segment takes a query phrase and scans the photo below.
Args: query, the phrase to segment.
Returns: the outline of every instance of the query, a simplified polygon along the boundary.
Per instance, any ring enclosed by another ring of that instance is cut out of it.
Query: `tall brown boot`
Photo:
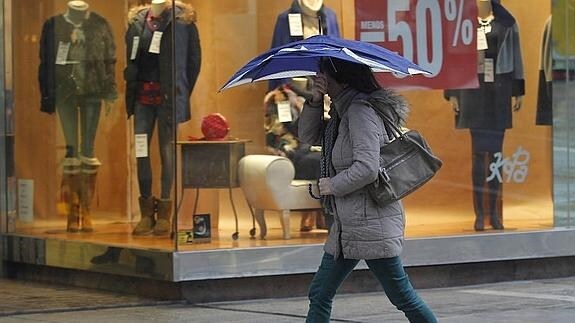
[[[157,220],[155,225],[153,229],[153,234],[157,236],[168,235],[171,231],[172,206],[172,200],[168,199],[161,199],[157,201]]]
[[[62,176],[60,201],[64,206],[65,212],[66,210],[67,222],[66,231],[74,233],[79,231],[79,215],[80,203],[79,192],[80,170],[80,161],[76,158],[65,158],[62,165],[63,167]]]
[[[156,201],[154,197],[147,197],[149,198],[140,197],[139,202],[141,215],[141,219],[133,231],[133,235],[147,235],[152,234],[155,223],[154,215],[156,211]]]
[[[80,201],[81,231],[86,232],[93,232],[93,227],[91,217],[91,205],[95,192],[96,181],[98,168],[100,167],[101,163],[97,158],[80,157],[82,164],[82,175],[81,180]]]

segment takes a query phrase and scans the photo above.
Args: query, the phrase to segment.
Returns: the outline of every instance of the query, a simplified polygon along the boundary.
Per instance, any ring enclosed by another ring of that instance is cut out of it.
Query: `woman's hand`
[[[320,178],[318,184],[320,195],[331,195],[333,194],[331,184],[330,178]]]
[[[311,91],[312,96],[310,100],[310,104],[314,106],[323,106],[324,96],[327,92],[327,80],[325,75],[321,73],[318,73],[316,77],[312,88]]]

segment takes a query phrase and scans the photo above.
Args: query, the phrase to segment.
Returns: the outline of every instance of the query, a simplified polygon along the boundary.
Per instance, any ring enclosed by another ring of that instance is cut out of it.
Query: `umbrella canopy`
[[[348,40],[322,35],[318,35],[302,40],[273,48],[253,59],[232,76],[222,87],[220,91],[225,89],[244,84],[262,80],[279,79],[315,75],[319,70],[319,63],[322,58],[336,58],[369,66],[373,72],[392,72],[398,75],[431,74],[429,72],[396,53],[374,44],[353,40]]]

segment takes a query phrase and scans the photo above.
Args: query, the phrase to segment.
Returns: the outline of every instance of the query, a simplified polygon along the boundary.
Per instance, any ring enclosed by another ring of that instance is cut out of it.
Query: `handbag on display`
[[[369,105],[375,110],[382,119],[390,142],[380,148],[380,168],[378,174],[378,178],[366,187],[370,196],[378,205],[383,206],[395,201],[399,200],[413,192],[431,179],[442,166],[442,161],[433,154],[429,146],[420,133],[415,130],[409,130],[406,132],[402,132],[400,127],[393,122],[381,111],[368,101]]]

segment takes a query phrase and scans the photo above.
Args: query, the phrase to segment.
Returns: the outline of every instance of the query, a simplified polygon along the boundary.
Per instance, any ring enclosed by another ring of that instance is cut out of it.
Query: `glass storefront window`
[[[45,0],[28,3],[5,0],[8,31],[5,48],[14,105],[5,100],[5,112],[13,106],[13,130],[3,129],[14,138],[14,155],[6,158],[14,163],[14,180],[6,179],[10,192],[18,192],[16,222],[10,226],[10,214],[4,215],[8,234],[86,242],[105,246],[184,251],[323,243],[326,236],[319,212],[291,212],[290,239],[285,239],[279,211],[264,210],[268,231],[265,239],[259,239],[260,227],[252,217],[259,212],[249,207],[238,178],[238,160],[247,155],[286,154],[276,142],[291,139],[274,132],[278,126],[290,128],[291,122],[274,120],[271,102],[280,102],[272,91],[278,83],[258,82],[219,92],[220,87],[245,63],[274,45],[320,32],[305,10],[301,17],[302,36],[290,36],[288,11],[301,10],[298,0],[267,1],[203,0],[178,2],[172,11],[172,1],[150,1],[87,0],[83,1]],[[471,62],[445,62],[453,73],[471,70],[477,86],[488,87],[486,99],[509,99],[496,108],[489,103],[472,105],[478,93],[451,85],[402,90],[412,106],[408,126],[422,132],[445,165],[433,181],[405,199],[408,238],[475,234],[483,232],[511,232],[547,229],[573,225],[570,192],[571,137],[570,86],[572,65],[569,20],[553,20],[552,42],[543,42],[546,22],[551,12],[551,2],[541,2],[535,7],[520,1],[502,1],[505,18],[484,16],[482,22],[495,29],[485,33],[489,49],[473,50]],[[358,24],[358,4],[379,6],[367,1],[324,0],[321,11],[329,34],[354,40],[360,27],[372,37],[383,34],[376,23]],[[501,67],[496,62],[518,57],[500,57],[501,44],[490,36],[518,27],[514,45],[523,63]],[[551,110],[551,101],[540,98],[551,78],[539,78],[545,62],[543,43],[552,46],[553,118],[540,117],[541,110]],[[468,20],[474,36],[478,12],[475,1],[460,1],[472,18],[456,25],[457,18],[439,2],[445,26],[464,28]],[[404,28],[419,1],[406,1],[411,9],[397,9],[395,15],[375,10],[372,22],[394,16],[397,28]],[[485,58],[490,59],[492,77],[515,73],[503,90],[486,83],[484,68],[479,76],[474,71],[485,67]],[[302,101],[306,93],[297,87],[305,82],[298,78],[289,83],[296,91],[282,93],[295,104]],[[572,1],[554,1],[554,10],[562,13],[572,9]],[[411,47],[412,57],[418,62],[417,48],[427,42],[414,39]],[[456,115],[447,97],[457,97],[461,114]],[[466,33],[457,38],[449,37],[449,44],[464,44]],[[443,51],[458,56],[455,45]],[[502,112],[502,119],[482,119]],[[521,109],[512,111],[520,96]],[[406,43],[408,36],[394,38]]]
[[[573,126],[575,119],[572,109],[574,102],[573,93],[575,61],[575,16],[575,1],[563,0],[553,2],[552,41],[550,45],[550,65],[548,69],[551,76],[553,108],[552,114],[553,118],[553,163],[554,197],[555,225],[561,227],[572,227],[575,223],[573,212],[574,201],[572,195],[573,188],[572,177],[572,167],[575,156]]]

